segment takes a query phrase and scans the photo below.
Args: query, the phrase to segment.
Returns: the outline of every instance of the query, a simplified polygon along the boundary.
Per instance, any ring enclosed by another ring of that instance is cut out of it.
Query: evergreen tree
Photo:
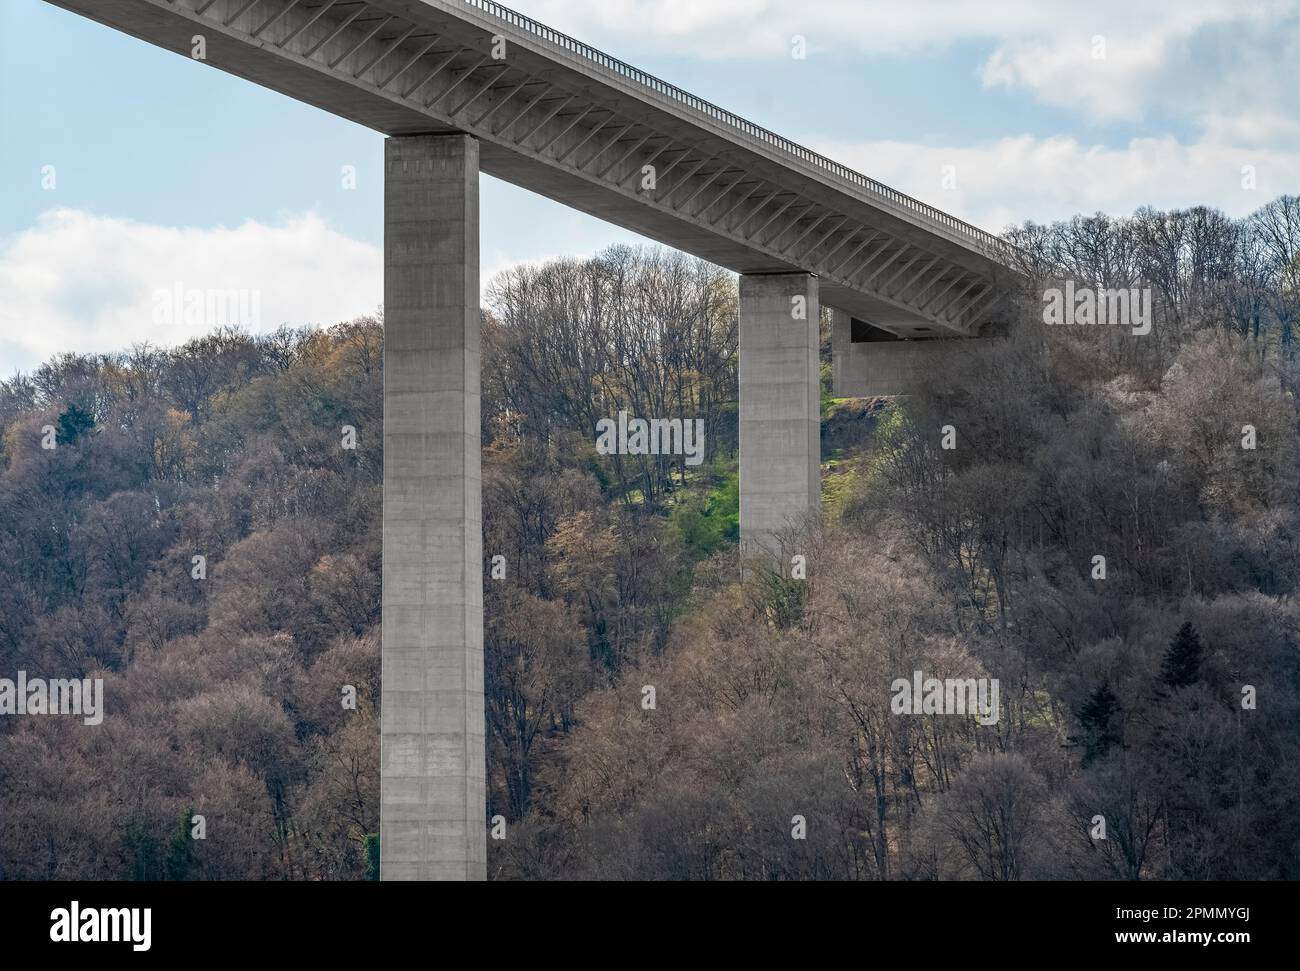
[[[193,841],[192,837],[193,813],[190,809],[181,818],[180,827],[169,842],[167,858],[165,864],[166,880],[183,880],[187,878],[193,857]]]
[[[1120,726],[1121,704],[1107,681],[1103,681],[1091,694],[1075,714],[1083,731],[1079,736],[1071,737],[1070,741],[1085,748],[1081,764],[1086,766],[1097,759],[1105,756],[1113,746],[1122,746],[1123,740]]]
[[[1160,679],[1163,684],[1171,688],[1185,687],[1196,683],[1199,679],[1202,651],[1202,645],[1198,634],[1190,622],[1184,622],[1162,659]]]
[[[94,417],[73,403],[59,416],[56,440],[58,444],[69,444],[75,441],[81,434],[95,427]]]
[[[123,848],[130,880],[143,882],[159,879],[161,867],[158,842],[149,831],[147,826],[141,819],[132,819],[127,824],[123,837]]]
[[[380,834],[365,834],[366,863],[366,879],[377,882],[380,878]]]

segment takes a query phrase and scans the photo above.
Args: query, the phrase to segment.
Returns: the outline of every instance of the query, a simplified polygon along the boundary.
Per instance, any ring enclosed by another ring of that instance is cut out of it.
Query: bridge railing
[[[993,255],[1007,254],[1013,249],[1006,240],[888,186],[768,130],[607,54],[491,0],[462,0],[467,4],[485,11],[531,34],[587,59],[780,150],[936,223],[967,237]]]

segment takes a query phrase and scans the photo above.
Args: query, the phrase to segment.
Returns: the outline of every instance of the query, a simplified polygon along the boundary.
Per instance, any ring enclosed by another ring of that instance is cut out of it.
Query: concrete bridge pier
[[[480,435],[479,142],[468,135],[390,137],[385,144],[384,235],[384,484],[383,507],[381,786],[381,880],[486,879],[486,842]]]
[[[763,553],[781,556],[781,535],[804,525],[820,507],[819,278],[807,273],[741,275],[739,286],[739,402],[740,524],[742,560]]]

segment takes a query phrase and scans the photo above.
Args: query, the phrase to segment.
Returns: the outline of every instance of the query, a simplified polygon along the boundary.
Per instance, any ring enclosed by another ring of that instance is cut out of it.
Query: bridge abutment
[[[914,394],[925,381],[944,374],[965,355],[970,353],[971,339],[899,340],[890,334],[854,318],[848,313],[835,308],[832,312],[832,350],[833,372],[832,393],[837,397],[866,397]]]
[[[384,442],[381,714],[381,880],[486,879],[486,856],[480,418],[479,145],[471,136],[455,135],[390,137],[385,143],[384,234]]]
[[[804,526],[820,507],[819,279],[807,273],[765,275],[747,274],[740,277],[739,329],[740,523],[742,558],[766,552],[780,556],[782,536]]]

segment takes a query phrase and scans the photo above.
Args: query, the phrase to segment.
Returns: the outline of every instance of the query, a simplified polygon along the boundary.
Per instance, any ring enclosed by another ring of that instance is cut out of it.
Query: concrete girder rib
[[[477,128],[482,128],[489,119],[515,96],[522,89],[535,81],[535,76],[531,74],[526,74],[523,80],[509,87],[504,95],[497,98],[483,114],[473,120],[472,125]]]
[[[955,324],[969,333],[983,317],[998,304],[1003,297],[991,286],[953,318]]]
[[[858,245],[846,256],[842,258],[840,262],[828,270],[829,273],[836,273],[846,264],[853,260],[861,251],[878,237],[878,233],[869,232]]]
[[[806,228],[791,244],[781,251],[786,257],[790,257],[797,246],[823,223],[827,219],[834,215],[833,211],[827,210]]]
[[[480,366],[478,142],[467,135],[391,137],[385,144],[385,281],[383,567],[382,571],[381,878],[387,880],[486,879],[486,842],[481,505],[479,412]]]
[[[637,151],[649,140],[655,136],[654,131],[649,131],[639,139],[619,157],[613,162],[609,164],[598,173],[597,178],[605,179],[609,172],[620,166]]]
[[[338,4],[339,0],[329,0],[310,15],[303,19],[295,26],[281,39],[275,43],[276,48],[287,49],[288,45],[300,35],[304,33]],[[268,23],[263,29],[272,24]]]
[[[434,94],[423,106],[427,109],[431,109],[443,103],[446,98],[462,84],[466,82],[482,65],[488,58],[484,55],[480,55],[476,61],[466,69],[446,88]],[[448,118],[452,117],[454,113],[448,112]]]
[[[507,121],[499,127],[492,129],[494,135],[503,136],[515,125],[519,122],[536,106],[554,90],[554,86],[546,82],[538,80],[543,86],[542,90],[535,94]],[[532,135],[531,131],[521,138],[515,139],[516,143],[522,142]]]
[[[394,81],[405,73],[434,48],[442,36],[435,34],[427,40],[403,64],[378,83],[378,88],[383,91]]]
[[[766,229],[781,216],[801,198],[797,195],[792,195],[791,198],[778,208],[757,228],[749,232],[748,235],[755,240],[759,240]]]
[[[799,210],[795,215],[786,222],[762,244],[770,249],[777,248],[776,244],[785,235],[795,229],[813,207],[808,205]]]
[[[674,211],[681,212],[703,192],[715,183],[717,179],[727,172],[732,170],[722,163],[718,167],[715,171],[708,179],[701,182],[692,192],[688,197],[674,207]]]
[[[663,196],[662,203],[674,212],[678,211],[677,207],[671,206],[671,199],[681,188],[686,187],[698,171],[714,159],[707,156],[702,158],[684,175],[680,177],[677,181]]]
[[[251,33],[251,36],[256,39],[268,28],[279,22],[284,16],[296,8],[304,0],[288,0],[288,2],[277,11],[270,16],[262,25]]]
[[[384,47],[373,53],[369,61],[364,64],[361,68],[353,73],[353,78],[358,79],[387,59],[389,55],[398,50],[418,29],[415,25],[410,25]]]
[[[783,537],[804,527],[820,508],[819,294],[817,277],[804,273],[769,275],[743,275],[740,279],[739,341],[740,519],[742,558],[759,554],[780,555]],[[797,295],[805,298],[806,318],[796,320],[793,309]]]
[[[404,92],[401,96],[404,100],[413,99],[415,95],[441,74],[444,69],[449,65],[462,53],[462,49],[458,47],[452,50],[439,62],[435,66],[430,73],[413,87]]]
[[[535,123],[531,129],[521,137],[516,139],[517,144],[526,144],[531,137],[540,129],[547,124],[568,106],[573,101],[573,96],[568,96],[558,101],[556,105],[547,112],[539,122]],[[553,87],[548,87],[546,94],[549,94]]]
[[[310,59],[319,50],[340,37],[349,26],[367,11],[365,4],[361,4],[358,9],[354,10],[350,15],[336,25],[333,31],[321,36],[319,40],[306,49],[301,55],[306,59]],[[195,11],[201,15],[202,11]]]
[[[505,66],[495,66],[488,78],[474,92],[470,97],[464,100],[455,108],[449,112],[449,118],[456,118],[492,88],[498,80],[509,72],[509,68]]]
[[[810,265],[814,260],[814,254],[824,245],[828,242],[850,222],[846,217],[841,217],[834,226],[823,234],[801,254],[801,259]]]
[[[357,53],[396,18],[389,16],[376,23],[370,30],[354,40],[352,46],[343,53],[336,56],[328,63],[331,69],[337,68],[343,62]],[[363,71],[356,71],[352,73],[353,80],[357,79]]]
[[[760,213],[775,199],[781,194],[781,189],[775,189],[765,197],[747,214],[737,222],[728,227],[729,231],[738,236],[744,237],[743,227],[748,224],[750,220]]]
[[[582,163],[574,162],[579,171],[583,171],[611,148],[617,145],[624,135],[635,127],[634,123],[629,122],[604,142]]]
[[[255,4],[261,0],[244,0],[241,6],[235,8],[234,12],[227,15],[222,24],[228,27],[235,20]]]
[[[830,260],[844,248],[851,240],[855,238],[860,227],[856,227],[843,234],[840,242],[820,258],[819,262],[819,266],[825,268],[829,267]],[[825,269],[827,273],[831,272],[829,269]]]

